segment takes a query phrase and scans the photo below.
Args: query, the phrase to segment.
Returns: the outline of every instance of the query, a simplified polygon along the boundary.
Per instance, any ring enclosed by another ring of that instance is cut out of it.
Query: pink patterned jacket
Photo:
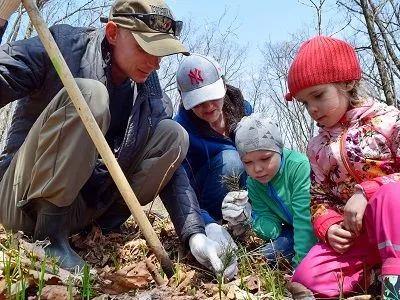
[[[369,99],[362,106],[349,110],[338,124],[330,128],[321,128],[318,135],[310,140],[307,152],[311,165],[311,211],[315,234],[320,241],[325,241],[326,234],[330,226],[343,220],[343,209],[346,202],[354,193],[357,183],[361,187],[369,200],[381,185],[391,182],[400,181],[400,141],[400,113],[398,109]]]

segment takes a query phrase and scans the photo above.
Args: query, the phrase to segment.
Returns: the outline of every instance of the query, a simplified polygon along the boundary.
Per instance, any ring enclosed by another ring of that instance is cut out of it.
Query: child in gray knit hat
[[[235,139],[236,147],[241,157],[247,153],[258,150],[266,150],[281,154],[283,150],[283,144],[280,131],[278,125],[262,113],[253,113],[252,115],[243,118],[237,125]]]
[[[255,113],[242,119],[236,127],[235,144],[248,175],[247,184],[247,191],[235,191],[227,194],[222,204],[223,217],[228,223],[228,227],[251,224],[254,231],[259,237],[269,242],[263,247],[262,252],[272,263],[276,263],[278,252],[292,261],[292,266],[296,267],[316,241],[312,228],[309,206],[310,202],[310,165],[306,156],[295,151],[284,148],[280,131],[277,124],[263,113]],[[251,214],[249,210],[249,202],[251,202]]]

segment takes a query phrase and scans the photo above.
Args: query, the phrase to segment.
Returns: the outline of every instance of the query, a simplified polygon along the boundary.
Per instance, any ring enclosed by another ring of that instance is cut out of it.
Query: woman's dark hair
[[[240,89],[237,88],[230,85],[226,84],[225,78],[222,76],[227,92],[225,95],[224,100],[223,111],[227,128],[230,135],[235,129],[237,124],[245,114],[244,99]]]

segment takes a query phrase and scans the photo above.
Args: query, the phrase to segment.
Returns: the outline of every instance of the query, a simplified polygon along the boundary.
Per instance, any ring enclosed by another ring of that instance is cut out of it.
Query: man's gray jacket
[[[18,100],[12,121],[11,127],[8,133],[5,148],[0,156],[0,179],[4,174],[13,157],[24,141],[30,129],[40,114],[52,99],[63,86],[39,38],[35,37],[30,39],[17,41],[11,44],[5,44],[0,49],[0,108],[13,101]],[[75,28],[68,25],[57,25],[49,28],[72,73],[75,78],[86,78],[98,80],[108,88],[111,78],[111,49],[104,35],[104,29]],[[156,72],[153,72],[145,83],[137,85],[138,93],[117,158],[120,166],[129,179],[130,168],[137,153],[141,149],[156,126],[163,119],[168,118],[162,99],[162,93]],[[196,197],[189,183],[185,170],[181,166],[160,194],[161,198],[171,217],[178,235],[184,244],[193,233],[204,233],[204,227]],[[85,197],[92,197],[87,201],[102,201],[102,197],[116,191],[113,181],[103,164],[99,161],[92,175],[84,187]]]

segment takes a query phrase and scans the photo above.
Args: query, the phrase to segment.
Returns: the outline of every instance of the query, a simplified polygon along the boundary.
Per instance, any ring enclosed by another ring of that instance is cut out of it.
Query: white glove
[[[207,237],[216,242],[220,244],[223,248],[228,249],[237,250],[237,245],[236,245],[228,231],[222,226],[216,223],[210,223],[205,226],[205,229]]]
[[[235,251],[237,247],[229,233],[221,226],[215,223],[207,224],[205,228],[207,236],[199,233],[191,236],[189,240],[189,244],[191,252],[198,262],[216,273],[222,272],[224,267],[223,262],[223,255],[225,255],[227,251]],[[231,264],[224,269],[224,277],[228,279],[228,280],[234,277],[238,271],[236,254],[234,255]]]
[[[246,225],[250,224],[252,220],[251,215],[251,206],[248,200],[248,191],[234,191],[228,193],[225,197],[222,203],[221,207],[223,219],[227,221],[230,227],[236,225]]]
[[[0,19],[8,20],[11,15],[15,12],[21,3],[21,0],[0,0]]]

